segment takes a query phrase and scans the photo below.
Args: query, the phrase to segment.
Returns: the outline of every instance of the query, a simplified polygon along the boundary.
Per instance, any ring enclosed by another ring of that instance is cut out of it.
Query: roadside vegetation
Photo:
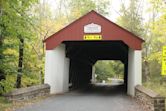
[[[0,97],[0,111],[14,111],[19,108],[23,108],[22,107],[30,105],[41,101],[47,98],[49,96],[45,96],[43,97],[39,97],[29,100],[17,102],[11,102],[7,101],[4,97]]]
[[[142,69],[143,67],[142,73],[143,85],[148,88],[157,92],[162,95],[166,97],[166,81],[165,77],[161,75],[161,71],[162,53],[162,47],[166,45],[166,26],[166,11],[164,7],[166,7],[166,3],[162,0],[146,0],[146,5],[142,5],[145,3],[138,1],[140,0],[129,0],[131,1],[129,5],[127,6],[124,4],[125,2],[121,4],[120,16],[118,19],[117,23],[121,26],[132,32],[138,36],[144,38],[145,42],[143,46],[142,57]],[[144,8],[147,8],[146,12],[142,13]]]
[[[76,19],[90,11],[94,10],[105,16],[110,17],[112,16],[112,11],[114,11],[118,16],[115,22],[126,29],[145,40],[145,42],[143,45],[142,55],[143,75],[143,85],[159,93],[164,96],[166,96],[166,84],[165,77],[161,76],[161,66],[162,48],[166,43],[166,2],[163,0],[130,0],[127,3],[126,0],[121,0],[121,4],[113,4],[114,2],[110,0],[60,0],[56,1],[55,9],[50,8],[51,3],[47,0],[29,0],[25,2],[25,0],[0,0],[0,95],[10,91],[16,88],[25,87],[43,83],[44,73],[44,48],[43,40],[63,27],[67,25]],[[118,78],[122,78],[123,66],[120,62],[103,62],[99,61],[96,65],[96,72],[98,75],[98,80],[101,81],[109,77],[115,77],[119,74]],[[7,102],[4,98],[0,96],[0,111],[13,105],[13,103]],[[120,5],[120,9],[118,11],[113,9],[118,5]]]
[[[104,81],[108,83],[111,83],[111,78],[122,79],[123,81],[124,77],[124,66],[122,62],[120,61],[114,61],[104,60],[100,60],[99,62],[98,60],[94,66],[95,68],[96,82],[100,82],[99,83]]]
[[[0,97],[0,109],[1,107],[0,111],[9,111],[7,109],[11,107],[12,105],[12,103],[8,102],[4,97]]]

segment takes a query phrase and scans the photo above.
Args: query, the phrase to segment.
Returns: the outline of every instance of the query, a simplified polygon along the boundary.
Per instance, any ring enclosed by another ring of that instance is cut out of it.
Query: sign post
[[[162,69],[161,74],[162,76],[166,76],[166,46],[163,46],[162,51]]]

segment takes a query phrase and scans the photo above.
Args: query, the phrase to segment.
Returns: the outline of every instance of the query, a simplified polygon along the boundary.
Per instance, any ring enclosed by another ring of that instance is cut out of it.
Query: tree
[[[143,17],[142,16],[143,10],[141,8],[143,3],[139,2],[141,1],[135,0],[130,0],[129,6],[128,7],[123,3],[122,2],[120,12],[122,16],[119,17],[117,23],[121,26],[125,28],[136,35],[145,39],[146,43],[144,44],[143,51],[143,78],[146,82],[149,78],[150,74],[150,70],[149,61],[148,63],[147,59],[149,55],[149,42],[146,41],[150,38],[148,37],[147,36],[149,30],[148,30],[149,28],[148,27],[144,25],[143,21]]]
[[[15,47],[9,47],[4,41],[9,42],[7,41],[12,40],[13,46],[14,46],[20,43],[19,52],[19,56],[18,67],[19,65],[18,72],[16,87],[20,87],[22,71],[23,57],[23,52],[24,46],[23,48],[24,41],[31,38],[32,34],[32,24],[29,24],[32,22],[32,18],[29,14],[28,10],[29,10],[32,4],[37,2],[37,0],[30,0],[25,2],[24,0],[15,0],[11,1],[7,0],[3,0],[1,1],[2,7],[3,13],[2,13],[0,25],[1,32],[4,32],[2,33],[1,34],[1,39],[3,42],[3,47],[0,47],[0,51],[1,50],[4,57],[6,57],[2,59],[3,63],[1,66],[5,69],[7,69],[9,70],[5,70],[5,73],[10,73],[6,71],[12,71],[10,70],[8,69],[11,64],[13,67],[14,60],[9,61],[11,62],[7,62],[12,58],[5,58],[8,56],[6,55],[13,56],[11,53],[6,50],[16,50]],[[13,55],[17,58],[17,54],[15,55]],[[9,66],[7,66],[8,64]]]
[[[159,76],[161,72],[161,64],[162,50],[162,46],[166,45],[165,30],[166,32],[165,24],[166,26],[166,12],[165,8],[166,4],[161,0],[149,0],[150,6],[148,9],[148,10],[150,17],[149,21],[148,22],[148,33],[146,41],[147,42],[147,46],[148,56],[147,54],[146,59],[150,64],[150,73],[151,73],[150,77],[153,81],[154,78],[159,80],[160,76]]]
[[[3,38],[4,32],[3,31],[4,27],[2,23],[2,18],[0,18],[0,47],[4,46],[3,45]],[[0,67],[0,80],[5,79],[5,77],[3,67]],[[3,53],[2,55],[3,50],[1,48],[0,50],[0,64],[4,63],[3,62]],[[2,4],[2,0],[0,2],[0,17],[2,17],[3,13]]]
[[[110,1],[108,0],[102,0],[104,1],[96,0],[97,1],[91,0],[80,0],[82,1],[78,0],[60,0],[59,4],[58,4],[59,6],[57,10],[59,11],[57,11],[58,13],[56,17],[55,16],[56,21],[58,21],[57,25],[58,23],[59,25],[59,21],[60,21],[62,25],[61,27],[70,23],[74,20],[77,19],[87,13],[91,11],[92,10],[94,10],[100,13],[101,14],[107,15],[109,12],[108,8]]]
[[[123,78],[124,74],[124,68],[123,64],[119,61],[115,61],[103,60],[105,61],[100,60],[102,61],[97,61],[95,65],[94,64],[95,68],[95,73],[97,76],[97,80],[98,82],[102,82],[102,80],[106,80],[106,82],[108,78]]]
[[[143,21],[142,17],[141,2],[140,4],[139,0],[130,0],[129,6],[126,6],[123,2],[121,5],[120,14],[121,12],[120,16],[121,15],[118,19],[117,22],[118,24],[131,32],[138,36],[142,37],[144,34],[143,24],[142,20]]]

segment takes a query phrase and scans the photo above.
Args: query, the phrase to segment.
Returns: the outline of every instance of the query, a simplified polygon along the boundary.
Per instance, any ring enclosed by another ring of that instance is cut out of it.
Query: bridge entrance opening
[[[63,93],[68,91],[70,87],[74,89],[86,86],[91,83],[93,71],[93,67],[97,61],[104,60],[117,60],[121,61],[124,65],[124,83],[126,87],[127,94],[134,96],[135,92],[135,86],[142,83],[142,62],[141,51],[142,47],[141,46],[144,41],[142,39],[121,27],[94,11],[91,11],[85,15],[75,21],[56,33],[52,35],[48,38],[43,41],[46,43],[46,50],[45,73],[45,83],[48,83],[51,87],[51,93]]]
[[[109,63],[109,65],[111,65],[111,61],[108,60],[117,60],[121,61],[121,63],[123,63],[126,70],[124,70],[124,78],[126,79],[125,82],[126,88],[127,86],[127,78],[128,54],[128,46],[121,41],[76,41],[71,42],[67,41],[69,42],[64,42],[66,45],[66,56],[70,59],[69,78],[70,87],[74,89],[77,88],[79,88],[87,86],[93,82],[94,77],[94,67],[98,68],[95,70],[98,71],[100,70],[98,65],[99,63],[103,63],[103,67],[105,67],[99,76],[97,77],[102,77],[106,79],[104,80],[103,78],[103,83],[104,81],[108,81],[107,79],[112,79],[103,77],[112,73],[110,69],[113,67],[108,67],[108,65],[107,64],[107,69],[104,64],[105,63]],[[120,67],[120,63],[119,61],[119,65],[116,70],[118,72],[119,67]],[[104,70],[105,72],[108,71],[104,75]],[[103,75],[100,75],[102,74],[103,72]]]
[[[109,85],[123,85],[124,83],[124,64],[119,60],[99,60],[93,65],[92,74],[91,83],[94,84]]]

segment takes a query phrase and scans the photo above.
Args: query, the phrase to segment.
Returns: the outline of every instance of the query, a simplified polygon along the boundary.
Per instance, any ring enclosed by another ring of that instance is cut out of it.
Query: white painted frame
[[[130,48],[129,47],[128,58],[128,78],[127,93],[128,95],[135,96],[135,86],[137,85],[141,85],[142,83],[142,51],[140,50],[134,50]]]
[[[63,93],[68,91],[69,89],[69,65],[70,61],[67,57],[66,59],[65,49],[65,45],[63,44],[60,45],[52,50],[46,50],[46,54],[45,71],[45,78],[44,83],[48,83],[50,85],[51,89],[51,94]],[[135,95],[135,86],[139,84],[140,86],[142,83],[142,51],[140,50],[134,50],[130,48],[129,47],[128,58],[128,81],[127,94],[133,96]],[[92,80],[94,82],[95,75],[93,71],[93,75]]]
[[[45,83],[49,84],[51,88],[50,91],[51,94],[55,94],[67,92],[69,90],[68,86],[69,88],[69,64],[70,60],[67,58],[66,57],[65,50],[65,46],[66,45],[62,44],[60,45],[54,49],[52,50],[46,50],[45,65],[45,74],[44,83]]]

